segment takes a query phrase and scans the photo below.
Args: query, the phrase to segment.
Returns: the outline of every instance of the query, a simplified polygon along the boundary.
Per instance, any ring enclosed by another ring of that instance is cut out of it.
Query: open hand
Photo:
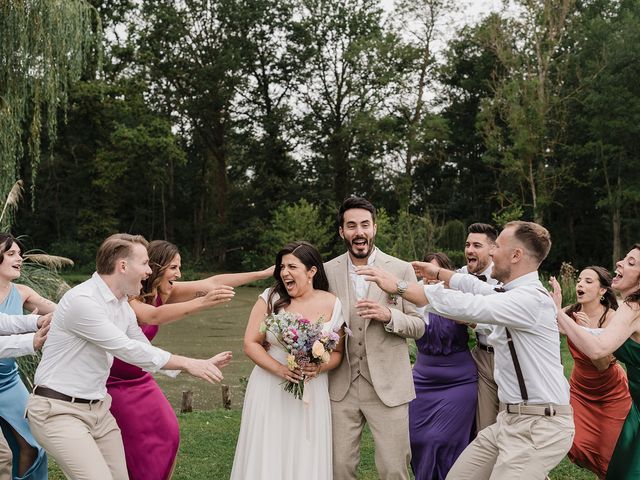
[[[575,320],[577,325],[588,328],[597,328],[597,325],[594,325],[589,317],[586,313],[579,311],[581,312],[575,312],[573,313],[573,317]]]
[[[232,358],[232,352],[228,351],[226,351],[218,354],[213,357],[212,358],[216,366],[220,369],[226,366],[231,362]]]
[[[551,276],[549,280],[550,285],[552,289],[551,295],[558,310],[562,310],[562,290],[560,284],[554,276]]]
[[[211,383],[219,383],[223,378],[222,373],[216,365],[215,360],[216,356],[208,359],[198,359],[188,358],[184,368],[188,373],[195,377],[201,378]]]
[[[361,266],[356,268],[356,274],[364,276],[366,281],[374,282],[384,291],[388,293],[395,294],[397,290],[397,285],[398,279],[392,274],[378,267],[370,266]]]
[[[235,293],[233,287],[227,286],[216,286],[216,287],[207,292],[202,298],[202,301],[206,307],[212,307],[220,304],[227,303],[234,297]]]
[[[45,315],[42,315],[38,318],[37,323],[38,328],[42,328],[44,325],[48,325],[51,321],[53,314],[54,313],[49,313]],[[37,314],[37,307],[33,312],[32,314]]]
[[[425,280],[425,283],[431,281],[436,281],[437,274],[441,267],[429,262],[413,261],[411,264],[415,272],[417,277],[420,277]]]
[[[51,318],[50,317],[45,320],[40,328],[35,332],[33,340],[34,351],[40,350],[46,341],[50,327]]]

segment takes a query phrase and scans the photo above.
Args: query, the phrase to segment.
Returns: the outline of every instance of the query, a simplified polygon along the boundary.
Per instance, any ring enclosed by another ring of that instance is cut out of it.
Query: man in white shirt
[[[423,262],[414,262],[414,269],[425,278],[442,280],[452,288],[446,290],[442,284],[422,286],[409,285],[403,297],[419,305],[428,304],[431,309],[448,317],[471,323],[483,322],[495,325],[488,342],[495,347],[495,374],[501,408],[495,424],[483,429],[457,460],[446,478],[454,480],[477,479],[544,479],[548,472],[559,463],[571,447],[574,434],[572,411],[569,405],[569,389],[560,359],[560,342],[556,319],[556,308],[550,296],[539,281],[537,269],[549,252],[551,241],[548,231],[537,223],[509,222],[498,237],[491,254],[494,262],[493,277],[505,285],[500,294],[491,286],[469,275],[451,272]],[[376,268],[366,267],[358,270],[368,280],[375,281],[384,291],[393,291],[396,280],[393,275]]]
[[[492,330],[492,326],[478,322],[474,329],[476,336],[476,345],[471,352],[477,367],[478,375],[478,400],[476,412],[476,433],[495,422],[499,407],[497,386],[494,379],[494,351],[493,346],[489,345],[487,339]],[[492,276],[493,263],[490,254],[498,234],[493,226],[483,223],[473,223],[468,228],[468,233],[464,250],[467,264],[456,272],[472,274],[491,285],[499,284]]]
[[[128,476],[120,431],[109,409],[111,401],[106,389],[106,382],[114,356],[151,372],[156,372],[162,369],[182,370],[211,382],[219,382],[222,378],[216,357],[201,360],[178,356],[151,346],[137,324],[135,316],[127,298],[139,294],[142,281],[150,275],[146,240],[141,236],[115,234],[106,239],[99,248],[96,260],[96,273],[88,280],[72,289],[64,295],[55,311],[48,338],[43,350],[43,356],[35,375],[36,386],[27,406],[27,415],[35,438],[55,460],[69,478],[90,480],[101,479],[127,480]]]

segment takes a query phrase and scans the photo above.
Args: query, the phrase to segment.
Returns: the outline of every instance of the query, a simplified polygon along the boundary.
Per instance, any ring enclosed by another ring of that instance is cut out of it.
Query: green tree
[[[19,177],[20,161],[24,156],[28,161],[34,186],[41,155],[41,134],[44,129],[49,142],[56,138],[58,108],[66,105],[69,87],[86,72],[90,72],[98,66],[100,36],[99,19],[95,9],[85,0],[54,1],[49,0],[0,1],[0,159],[0,198],[4,198]]]
[[[246,266],[262,265],[273,261],[277,252],[286,244],[293,241],[304,240],[313,244],[325,259],[328,259],[330,253],[334,235],[333,223],[322,215],[318,207],[303,199],[294,204],[281,204],[274,213],[272,220],[268,228],[262,229],[258,237],[258,246],[245,260]]]
[[[640,204],[640,178],[638,172],[640,165],[638,154],[640,150],[640,88],[637,79],[640,74],[640,63],[635,52],[626,47],[640,41],[640,33],[637,27],[640,17],[640,4],[635,1],[620,2],[594,2],[584,10],[580,33],[583,39],[576,54],[575,76],[580,78],[570,79],[572,84],[588,79],[572,104],[572,115],[575,119],[568,151],[575,159],[576,172],[584,192],[581,198],[594,197],[595,215],[604,213],[609,224],[609,244],[612,264],[623,257],[626,246],[636,241],[640,226],[637,215]],[[583,204],[579,212],[585,212]]]
[[[575,11],[574,0],[519,0],[520,11],[517,17],[509,19],[494,15],[490,20],[485,41],[497,57],[505,74],[496,77],[491,97],[483,100],[481,116],[481,128],[487,150],[485,160],[500,172],[500,188],[505,206],[516,204],[528,207],[534,220],[542,224],[545,212],[552,204],[566,173],[566,167],[558,157],[558,147],[566,135],[566,98],[563,94],[562,87],[569,63],[570,51],[564,43]]]
[[[155,109],[168,115],[180,129],[189,149],[189,160],[192,164],[191,194],[193,241],[193,253],[197,260],[204,250],[212,250],[218,260],[224,260],[227,248],[221,241],[229,227],[229,200],[230,188],[228,174],[233,149],[230,140],[234,125],[232,114],[237,89],[245,85],[242,68],[241,32],[236,29],[238,2],[234,0],[222,0],[215,2],[196,0],[180,3],[168,0],[153,2],[143,2],[140,11],[145,22],[138,32],[138,57],[149,84],[152,103]]]
[[[375,190],[376,176],[383,166],[380,154],[382,146],[379,124],[381,110],[397,76],[398,60],[394,54],[397,40],[393,34],[384,31],[381,22],[382,12],[376,0],[362,0],[343,2],[333,2],[325,0],[303,0],[301,27],[304,31],[306,44],[310,52],[305,64],[306,83],[300,88],[299,107],[305,112],[303,138],[308,152],[305,159],[308,167],[305,172],[318,199],[331,200],[339,204],[349,194],[355,192],[366,194]]]

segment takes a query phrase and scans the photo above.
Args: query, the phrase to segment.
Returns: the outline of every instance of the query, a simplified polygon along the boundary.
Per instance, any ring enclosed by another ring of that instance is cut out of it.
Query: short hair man
[[[450,285],[451,289],[445,289],[442,284],[419,286],[410,284],[403,297],[419,305],[427,304],[437,313],[469,323],[483,322],[495,325],[488,341],[495,347],[496,379],[501,406],[496,423],[482,430],[456,461],[446,478],[454,480],[483,479],[542,478],[561,461],[571,447],[574,434],[572,410],[569,404],[569,388],[560,359],[560,343],[554,302],[539,280],[537,270],[549,251],[551,244],[549,231],[534,222],[509,222],[498,237],[491,254],[494,263],[493,276],[505,286],[497,292],[494,287],[471,276],[452,272],[424,262],[414,262],[414,269],[427,279],[439,279]],[[374,281],[386,291],[392,291],[397,278],[387,272],[373,268],[362,268],[359,273]]]
[[[48,338],[43,350],[43,356],[35,375],[36,386],[27,406],[27,415],[35,438],[55,460],[69,478],[80,479],[127,479],[128,475],[120,430],[109,411],[110,401],[105,385],[114,356],[152,372],[167,369],[182,370],[211,382],[220,381],[222,377],[214,358],[203,360],[181,357],[151,346],[137,324],[135,315],[128,302],[128,296],[138,295],[142,281],[152,272],[148,264],[147,242],[141,235],[115,234],[106,239],[99,248],[96,259],[97,270],[90,279],[72,289],[64,295],[55,311]]]
[[[359,459],[361,433],[365,423],[369,424],[374,439],[376,465],[380,479],[409,479],[408,468],[411,455],[409,440],[408,404],[415,396],[406,338],[419,338],[424,334],[425,324],[414,305],[395,295],[404,291],[408,284],[416,282],[416,277],[410,264],[384,253],[375,247],[376,223],[375,207],[363,197],[349,197],[343,203],[338,213],[339,233],[347,249],[346,253],[328,262],[325,266],[331,292],[341,299],[344,317],[353,334],[346,339],[346,352],[339,367],[329,373],[329,386],[332,410],[333,448],[333,476],[335,480],[355,479]],[[392,295],[387,295],[375,285],[368,286],[362,277],[356,275],[355,267],[361,265],[377,265],[391,271],[400,278]]]
[[[492,346],[488,344],[487,338],[491,333],[492,329],[491,325],[479,323],[474,329],[476,336],[476,344],[471,353],[478,369],[478,400],[476,412],[476,433],[495,422],[499,407],[497,386],[494,379],[494,351]],[[493,263],[490,253],[495,244],[498,233],[494,226],[484,223],[474,223],[468,226],[468,234],[464,249],[466,265],[457,272],[472,274],[492,285],[498,285],[497,281],[492,277]]]

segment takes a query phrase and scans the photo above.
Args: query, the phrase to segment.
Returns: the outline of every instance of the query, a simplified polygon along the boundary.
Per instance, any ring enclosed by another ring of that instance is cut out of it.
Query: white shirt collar
[[[376,256],[377,250],[377,246],[376,248],[375,245],[373,250],[367,259],[367,265],[370,265],[374,264]],[[348,263],[348,267],[350,271],[355,271],[355,266],[351,258],[351,256],[348,252],[347,257]]]
[[[503,285],[503,288],[508,291],[521,286],[534,283],[540,283],[538,271],[534,271],[523,275]]]

